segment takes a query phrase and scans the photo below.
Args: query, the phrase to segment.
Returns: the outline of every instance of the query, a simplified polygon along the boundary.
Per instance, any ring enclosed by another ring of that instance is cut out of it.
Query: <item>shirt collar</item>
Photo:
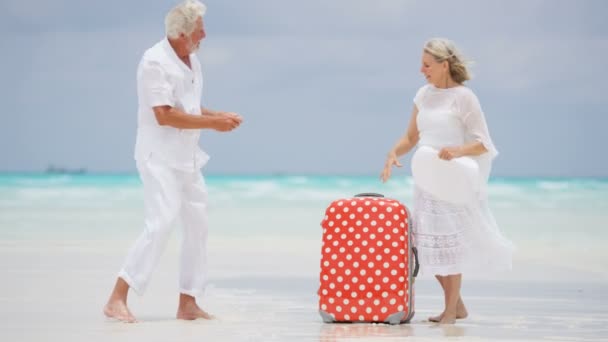
[[[162,45],[168,57],[175,63],[185,70],[185,71],[192,72],[192,71],[179,57],[169,42],[168,37],[165,37],[162,41]],[[191,61],[191,65],[193,65],[192,60],[193,54],[190,54]]]

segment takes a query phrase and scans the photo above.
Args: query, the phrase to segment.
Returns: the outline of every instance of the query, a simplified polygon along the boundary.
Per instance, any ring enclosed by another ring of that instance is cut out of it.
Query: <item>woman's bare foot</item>
[[[468,312],[462,300],[459,300],[457,308],[456,319],[463,319],[467,317],[468,317]],[[441,315],[431,317],[430,316],[428,320],[431,322],[439,322],[443,319],[445,312],[445,311],[440,314]]]
[[[176,317],[182,320],[194,320],[200,318],[210,320],[215,318],[214,316],[201,309],[197,304],[194,297],[189,296],[181,294],[180,297],[180,301]]]
[[[135,318],[131,313],[127,307],[126,302],[118,300],[110,300],[104,307],[103,311],[105,316],[109,318],[115,319],[123,322],[130,323],[134,323],[138,321]]]
[[[456,313],[452,312],[444,312],[441,319],[438,323],[441,324],[454,324],[456,320],[457,316]]]

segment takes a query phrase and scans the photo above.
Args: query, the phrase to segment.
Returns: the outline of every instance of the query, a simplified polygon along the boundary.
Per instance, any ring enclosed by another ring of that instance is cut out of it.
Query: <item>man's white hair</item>
[[[198,19],[203,17],[206,11],[206,6],[198,0],[185,0],[177,5],[169,11],[165,18],[165,32],[168,38],[178,38],[181,33],[188,35],[192,33],[196,26],[196,22]]]

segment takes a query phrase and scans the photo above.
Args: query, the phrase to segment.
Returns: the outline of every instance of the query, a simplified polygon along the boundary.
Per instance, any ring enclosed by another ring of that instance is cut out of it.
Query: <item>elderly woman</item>
[[[418,148],[412,160],[412,170],[419,169],[420,178],[414,171],[413,236],[415,245],[418,249],[422,274],[434,274],[444,291],[445,305],[444,311],[436,317],[429,317],[430,321],[449,324],[468,315],[460,293],[463,272],[486,272],[511,268],[512,246],[501,234],[488,207],[486,189],[492,160],[498,153],[492,141],[478,99],[472,90],[462,84],[471,78],[462,57],[452,41],[444,39],[430,39],[424,46],[421,71],[428,83],[418,90],[414,98],[414,106],[406,133],[388,153],[381,178],[384,182],[390,177],[392,165],[401,166],[397,158],[407,153],[418,144]],[[438,189],[437,184],[445,184],[445,176],[461,188],[456,195],[449,185]],[[455,196],[460,194],[465,200],[454,200]],[[464,174],[474,174],[467,179],[460,177]],[[423,158],[416,155],[428,154]],[[463,195],[470,192],[469,198]],[[465,183],[465,191],[461,190]]]

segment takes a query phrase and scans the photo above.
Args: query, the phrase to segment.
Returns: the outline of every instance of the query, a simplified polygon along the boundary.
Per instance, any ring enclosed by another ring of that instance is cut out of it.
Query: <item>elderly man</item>
[[[194,320],[198,318],[211,319],[210,315],[198,306],[195,298],[203,293],[207,280],[207,263],[206,250],[208,225],[207,218],[207,191],[200,169],[209,158],[198,146],[201,129],[211,129],[222,132],[231,131],[239,126],[242,120],[240,116],[234,113],[214,111],[200,106],[203,82],[200,63],[195,53],[205,35],[203,18],[207,7],[196,0],[186,0],[170,10],[165,19],[166,37],[144,53],[137,71],[138,109],[138,126],[135,153],[137,168],[143,184],[145,203],[145,229],[129,252],[123,267],[120,271],[113,291],[104,309],[105,316],[127,322],[136,322],[127,305],[127,297],[130,287],[138,294],[143,293],[169,237],[173,225],[179,218],[184,228],[180,262],[178,319]]]

